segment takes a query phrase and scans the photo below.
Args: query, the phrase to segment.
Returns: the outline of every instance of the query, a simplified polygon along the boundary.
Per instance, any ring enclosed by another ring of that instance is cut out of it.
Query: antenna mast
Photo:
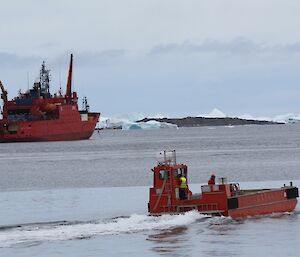
[[[50,83],[50,70],[47,70],[45,66],[45,61],[43,61],[42,66],[40,72],[40,81],[41,93],[47,94],[49,93]]]
[[[27,72],[27,90],[29,90],[29,72]]]
[[[62,95],[61,80],[61,63],[59,60],[59,95],[61,96]]]

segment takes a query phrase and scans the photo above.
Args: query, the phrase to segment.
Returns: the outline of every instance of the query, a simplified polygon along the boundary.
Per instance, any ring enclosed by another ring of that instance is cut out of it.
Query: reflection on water
[[[187,226],[179,226],[174,228],[161,230],[157,232],[150,234],[146,240],[152,243],[151,250],[157,254],[164,256],[238,256],[232,249],[237,249],[237,243],[232,236],[238,234],[237,232],[244,221],[236,221],[226,217],[215,217],[205,216],[198,219],[193,223]]]
[[[186,226],[179,226],[179,227],[163,230],[157,233],[149,235],[147,239],[147,240],[152,242],[155,246],[151,247],[152,251],[161,254],[159,255],[174,256],[185,256],[183,252],[183,249],[187,250],[192,248],[188,246],[190,244],[187,232],[188,232],[188,227]]]
[[[229,233],[232,233],[233,230],[237,230],[239,227],[239,225],[242,225],[244,221],[245,220],[235,220],[229,217],[220,217],[216,218],[212,218],[209,223],[209,225],[208,227],[210,232],[213,233],[220,235],[225,235]]]
[[[151,250],[156,253],[160,255],[167,256],[190,256],[191,252],[195,247],[195,242],[190,238],[191,234],[199,234],[205,232],[205,228],[210,221],[211,217],[209,216],[201,216],[192,223],[187,226],[179,225],[175,227],[170,228],[156,231],[148,236],[146,240],[152,242]],[[197,231],[194,229],[197,228]]]

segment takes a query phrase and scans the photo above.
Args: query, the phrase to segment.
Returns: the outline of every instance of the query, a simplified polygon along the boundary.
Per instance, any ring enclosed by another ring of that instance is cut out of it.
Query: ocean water
[[[156,152],[165,149],[177,149],[177,162],[189,164],[189,180],[193,192],[200,192],[200,183],[205,183],[212,172],[229,180],[239,182],[243,188],[268,187],[278,187],[292,180],[295,185],[300,185],[300,125],[276,125],[268,126],[213,127],[151,130],[118,131],[114,130],[95,133],[91,139],[86,141],[64,142],[0,144],[0,205],[0,256],[79,256],[255,256],[300,256],[300,213],[299,204],[294,212],[237,220],[225,217],[211,217],[192,212],[181,215],[168,215],[153,217],[147,215],[148,189],[152,182],[151,168],[155,165]]]

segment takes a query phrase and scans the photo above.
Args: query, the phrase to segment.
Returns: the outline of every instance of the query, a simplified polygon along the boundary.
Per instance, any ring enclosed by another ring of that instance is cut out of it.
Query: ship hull
[[[93,132],[94,131],[90,131],[88,132],[68,133],[63,134],[47,135],[46,134],[42,136],[35,137],[31,136],[25,137],[4,137],[0,138],[0,143],[5,143],[24,142],[33,142],[52,141],[67,141],[80,140],[84,140],[88,139],[92,136]]]
[[[63,119],[53,120],[48,120],[25,122],[10,123],[2,120],[0,123],[2,127],[6,127],[7,128],[12,127],[11,131],[0,131],[0,143],[23,142],[55,141],[63,141],[82,140],[89,139],[92,135],[94,131],[95,127],[100,115],[99,113],[94,113],[89,115],[89,119],[86,121],[81,121],[78,114],[76,118],[67,120]]]
[[[289,200],[286,200],[274,202],[270,202],[263,204],[250,205],[246,207],[242,208],[238,208],[233,210],[227,210],[229,211],[217,209],[212,208],[212,209],[203,210],[203,208],[198,209],[196,208],[197,204],[196,202],[192,207],[187,207],[188,201],[186,201],[184,206],[177,205],[176,209],[173,209],[170,211],[150,212],[150,216],[151,215],[155,216],[163,214],[175,214],[184,213],[188,211],[194,210],[198,210],[199,213],[207,215],[218,216],[228,216],[234,219],[241,219],[256,216],[260,216],[273,214],[278,213],[288,213],[293,212],[297,204],[297,199],[293,199]],[[210,204],[200,204],[199,206],[207,206]]]
[[[273,213],[277,213],[292,212],[295,208],[297,204],[298,189],[294,187],[290,187],[288,188],[275,189],[265,190],[257,190],[257,192],[253,192],[253,190],[247,190],[251,192],[249,193],[245,190],[241,190],[242,195],[235,197],[231,198],[230,201],[235,200],[235,206],[230,206],[234,209],[228,209],[228,215],[234,218],[244,218],[250,216],[265,215]]]
[[[244,218],[254,216],[266,215],[275,213],[279,213],[292,212],[295,208],[297,204],[297,200],[295,199],[291,199],[293,200],[288,200],[273,202],[267,203],[263,205],[255,205],[228,211],[228,216],[232,217],[233,219]]]

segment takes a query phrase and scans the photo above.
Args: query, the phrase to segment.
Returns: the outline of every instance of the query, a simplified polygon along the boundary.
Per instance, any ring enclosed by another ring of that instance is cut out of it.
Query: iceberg
[[[178,128],[178,126],[177,125],[165,122],[152,121],[144,122],[138,122],[129,120],[125,118],[111,118],[101,117],[101,119],[98,126],[99,129],[117,129],[128,130],[141,129],[146,130],[151,129],[172,128]]]
[[[255,117],[251,115],[247,114],[242,115],[238,116],[237,117],[237,118],[249,120],[265,121],[273,122],[274,121],[273,118],[263,116]]]
[[[227,115],[218,109],[216,108],[215,108],[208,114],[201,114],[196,116],[198,117],[213,118],[224,118],[228,117]]]
[[[290,114],[280,115],[278,115],[273,118],[274,121],[279,122],[287,123],[291,124],[292,123],[296,123],[300,121],[300,115],[296,115],[292,113],[288,113]]]
[[[268,121],[281,123],[285,123],[290,124],[300,122],[300,115],[298,115],[291,113],[287,113],[289,114],[278,115],[272,118],[270,117],[254,117],[251,115],[247,114],[239,116],[238,117],[238,118],[252,120]]]
[[[227,116],[227,115],[218,109],[216,108],[214,108],[208,115],[208,117],[213,118],[226,118]]]
[[[300,114],[288,113],[289,114],[278,115],[272,118],[273,117],[259,116],[255,116],[248,114],[240,115],[236,116],[238,118],[242,119],[251,120],[265,121],[283,123],[288,123],[288,124],[300,122]],[[235,118],[235,117],[234,115],[227,115],[215,107],[209,114],[203,114],[197,115],[197,117],[214,118],[227,118],[225,117],[231,118]]]
[[[99,129],[120,129],[122,126],[124,122],[126,122],[127,121],[123,119],[113,118],[101,117],[98,126]]]
[[[132,122],[124,123],[122,126],[122,130],[142,129],[144,130],[153,129],[170,128],[178,128],[178,126],[174,124],[163,122],[153,121],[150,121],[146,122]]]

